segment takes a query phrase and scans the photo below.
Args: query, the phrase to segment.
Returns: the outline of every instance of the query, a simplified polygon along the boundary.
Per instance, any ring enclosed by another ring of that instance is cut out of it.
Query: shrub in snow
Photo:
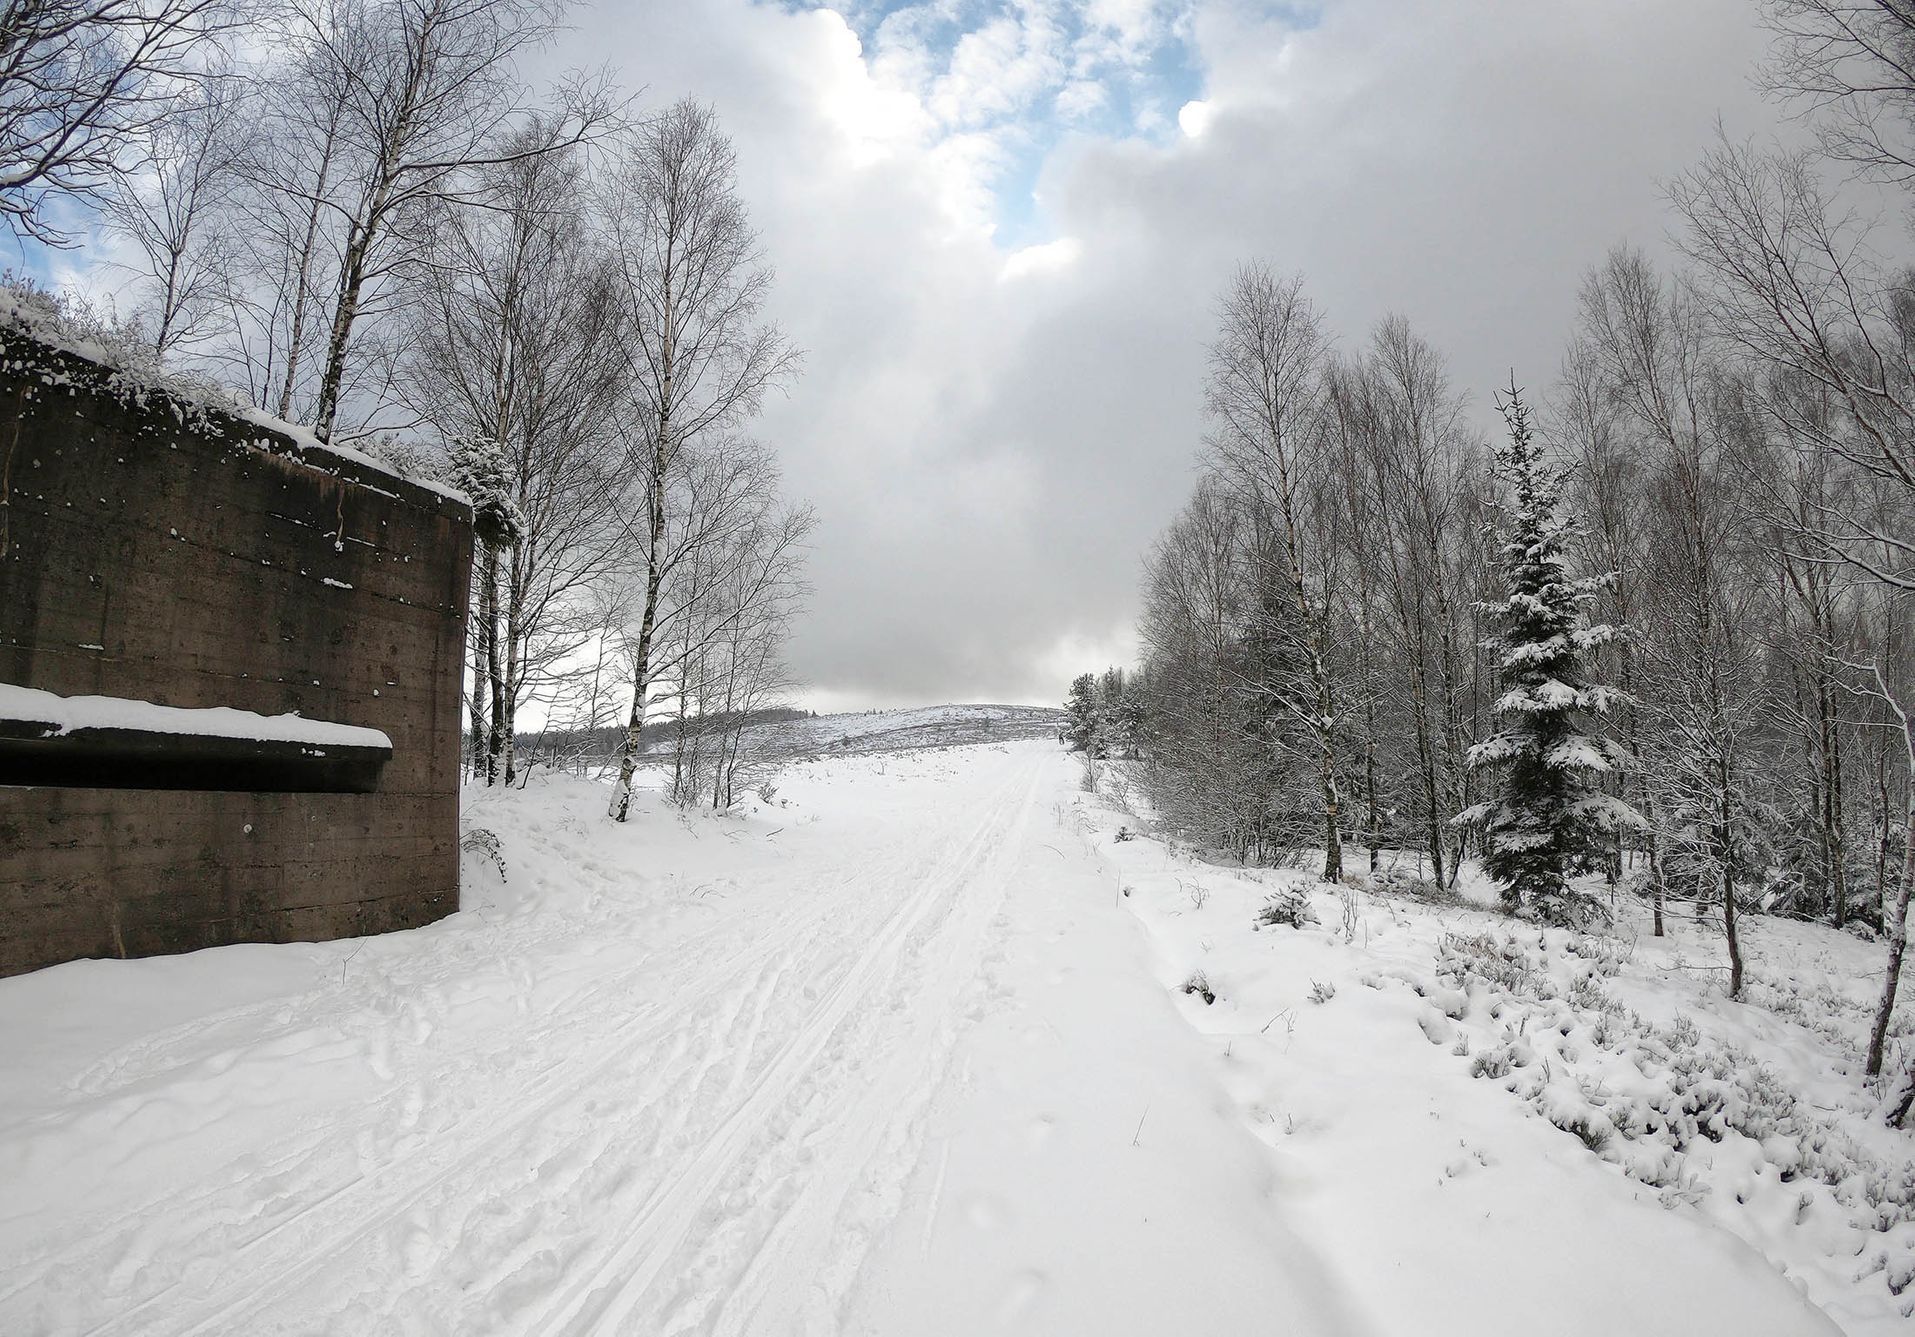
[[[1205,972],[1200,969],[1191,973],[1180,987],[1181,993],[1199,995],[1207,1005],[1215,1004],[1216,996],[1210,985]]]
[[[1335,884],[1341,916],[1340,931],[1346,943],[1354,943],[1360,923],[1360,897],[1357,887],[1345,879]]]
[[[1915,1160],[1883,1156],[1858,1141],[1752,1053],[1703,1032],[1688,1016],[1655,1026],[1622,1005],[1605,986],[1628,958],[1628,947],[1610,939],[1531,933],[1448,934],[1439,945],[1438,974],[1470,999],[1469,1015],[1486,1035],[1475,1047],[1460,1043],[1453,1052],[1469,1058],[1471,1075],[1499,1083],[1622,1172],[1661,1191],[1664,1204],[1696,1203],[1713,1194],[1731,1196],[1762,1218],[1815,1216],[1822,1223],[1811,1236],[1832,1260],[1863,1259],[1862,1280],[1877,1274],[1897,1297],[1915,1284]]]
[[[1374,893],[1404,896],[1428,903],[1442,905],[1459,903],[1460,899],[1453,890],[1411,870],[1386,866],[1377,869],[1358,879]]]
[[[1508,425],[1508,440],[1496,448],[1492,472],[1509,493],[1499,504],[1505,518],[1500,554],[1506,597],[1484,607],[1498,626],[1493,640],[1502,692],[1493,709],[1503,722],[1500,732],[1469,749],[1469,767],[1496,772],[1500,783],[1496,798],[1469,808],[1454,820],[1481,829],[1486,846],[1482,865],[1502,886],[1506,909],[1533,915],[1547,923],[1580,925],[1596,916],[1596,902],[1572,883],[1571,875],[1597,866],[1618,826],[1641,824],[1633,809],[1600,789],[1600,779],[1621,758],[1618,747],[1589,729],[1589,720],[1606,712],[1619,694],[1588,682],[1584,655],[1616,637],[1614,628],[1589,624],[1584,608],[1607,584],[1608,577],[1572,579],[1565,570],[1564,549],[1571,528],[1558,517],[1561,477],[1532,438],[1526,407],[1514,387],[1498,404]]]
[[[507,878],[507,872],[498,835],[489,829],[473,826],[463,832],[460,839],[460,847],[463,853],[477,856],[494,868],[502,882]]]
[[[1473,1077],[1497,1079],[1507,1076],[1514,1065],[1509,1048],[1506,1046],[1474,1055],[1469,1071]]]
[[[1313,980],[1311,989],[1308,996],[1310,1002],[1318,1004],[1326,1003],[1335,997],[1337,992],[1334,984],[1330,982]]]
[[[1280,887],[1265,900],[1254,921],[1253,928],[1281,925],[1299,929],[1319,922],[1312,901],[1310,890],[1304,885],[1289,883]]]
[[[197,415],[204,406],[245,417],[250,406],[230,389],[204,376],[163,365],[153,339],[133,320],[123,320],[109,307],[98,306],[76,291],[53,292],[9,270],[0,273],[0,327],[20,332],[35,341],[69,351],[110,370],[109,389],[123,402],[144,406],[151,391],[157,390],[174,397],[178,411]]]

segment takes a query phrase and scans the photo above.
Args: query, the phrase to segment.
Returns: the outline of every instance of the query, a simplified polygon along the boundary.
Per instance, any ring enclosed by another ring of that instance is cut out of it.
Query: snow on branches
[[[471,499],[475,526],[482,539],[493,549],[517,547],[526,524],[515,496],[512,467],[502,443],[485,436],[465,433],[447,442],[452,484]]]
[[[1498,551],[1506,597],[1481,606],[1498,627],[1493,641],[1502,693],[1493,708],[1504,724],[1498,733],[1470,748],[1466,761],[1473,770],[1494,770],[1500,783],[1496,797],[1461,812],[1454,821],[1481,829],[1485,845],[1483,866],[1502,886],[1506,907],[1552,923],[1579,923],[1593,908],[1569,879],[1595,865],[1617,827],[1641,823],[1632,808],[1601,789],[1602,777],[1623,761],[1616,743],[1594,731],[1594,725],[1621,697],[1613,689],[1587,681],[1586,654],[1619,635],[1614,627],[1589,624],[1585,607],[1607,586],[1609,576],[1573,578],[1566,569],[1563,548],[1572,531],[1560,517],[1561,472],[1549,464],[1533,437],[1527,409],[1515,384],[1497,402],[1508,427],[1508,440],[1496,447],[1492,465],[1503,521]]]

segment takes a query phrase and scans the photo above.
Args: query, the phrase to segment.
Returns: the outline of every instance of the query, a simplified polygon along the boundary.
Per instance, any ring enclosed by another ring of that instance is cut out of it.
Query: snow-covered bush
[[[154,343],[136,321],[121,318],[111,306],[97,304],[75,290],[52,291],[10,270],[0,273],[0,326],[98,363],[112,373],[111,385],[123,398],[141,400],[150,389],[169,393],[188,407],[203,404],[227,412],[243,412],[247,406],[230,390],[206,377],[162,363]]]
[[[1182,993],[1200,996],[1207,1005],[1215,1004],[1216,997],[1205,972],[1200,969],[1192,972],[1179,988]]]
[[[1863,1259],[1863,1276],[1878,1271],[1897,1297],[1915,1284],[1915,1160],[1886,1158],[1858,1141],[1755,1054],[1705,1032],[1687,1015],[1656,1026],[1623,1005],[1606,986],[1629,958],[1631,945],[1612,938],[1526,932],[1447,935],[1439,945],[1437,975],[1468,997],[1467,1020],[1479,1030],[1479,1043],[1452,1051],[1468,1056],[1471,1075],[1499,1083],[1623,1173],[1661,1191],[1665,1204],[1698,1203],[1712,1194],[1728,1194],[1760,1211],[1820,1219],[1814,1234],[1831,1257]]]
[[[479,434],[457,436],[448,442],[447,449],[452,484],[471,499],[475,527],[486,544],[493,549],[517,547],[525,532],[525,520],[516,500],[512,464],[504,446],[496,440]]]
[[[1367,874],[1357,875],[1361,883],[1374,893],[1407,897],[1433,905],[1447,905],[1459,903],[1460,899],[1454,891],[1413,870],[1384,865]]]
[[[1281,925],[1299,929],[1319,922],[1308,886],[1296,883],[1288,883],[1280,887],[1267,898],[1257,914],[1253,926],[1257,928]]]

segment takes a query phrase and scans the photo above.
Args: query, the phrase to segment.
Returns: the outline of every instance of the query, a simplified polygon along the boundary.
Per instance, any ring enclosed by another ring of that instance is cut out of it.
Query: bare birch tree
[[[1813,119],[1826,155],[1904,188],[1915,187],[1915,156],[1908,147],[1915,136],[1915,8],[1905,0],[1763,0],[1764,18],[1777,39],[1759,77],[1766,88]]]
[[[777,330],[759,319],[772,276],[759,260],[757,241],[737,194],[735,154],[709,108],[684,100],[638,131],[603,188],[607,248],[615,258],[617,291],[628,333],[620,346],[626,360],[624,401],[616,418],[630,491],[626,517],[643,592],[634,600],[641,618],[631,646],[632,701],[610,813],[625,821],[655,667],[653,660],[664,578],[676,557],[671,540],[680,495],[674,485],[691,451],[724,449],[730,431],[754,414],[764,394],[794,372],[797,356]]]
[[[238,24],[242,13],[230,0],[0,0],[0,214],[15,234],[51,245],[70,245],[71,233],[50,213],[51,202],[64,195],[97,202],[114,192],[137,169],[144,147],[155,134],[163,134],[202,72],[201,63],[220,36]]]
[[[1209,445],[1218,471],[1243,498],[1269,542],[1256,544],[1269,581],[1284,592],[1292,622],[1285,619],[1302,665],[1298,682],[1271,682],[1266,689],[1310,739],[1319,800],[1326,881],[1341,877],[1340,703],[1331,663],[1330,569],[1322,554],[1323,529],[1315,523],[1314,495],[1327,454],[1321,411],[1327,345],[1319,313],[1304,295],[1300,278],[1281,279],[1265,266],[1253,262],[1238,268],[1220,302],[1218,337],[1211,347],[1205,404],[1214,426]]]
[[[235,218],[228,206],[237,183],[236,170],[241,141],[239,87],[230,77],[206,77],[181,98],[172,115],[151,129],[141,170],[120,178],[101,199],[101,213],[108,227],[137,249],[141,261],[133,276],[141,307],[139,318],[160,358],[202,342],[219,329],[236,260]]]
[[[1277,753],[1257,723],[1268,703],[1252,700],[1255,684],[1246,670],[1245,643],[1254,632],[1256,595],[1248,516],[1236,494],[1214,476],[1206,476],[1146,560],[1140,637],[1147,657],[1138,683],[1154,728],[1140,776],[1153,806],[1170,824],[1204,846],[1225,850],[1242,861],[1272,853],[1270,820],[1288,758]]]
[[[553,153],[527,156],[487,169],[483,208],[447,209],[436,228],[408,341],[401,392],[411,409],[447,439],[473,434],[501,442],[520,528],[508,550],[484,552],[474,628],[479,645],[474,719],[483,721],[480,774],[490,783],[512,782],[518,711],[529,697],[547,691],[594,634],[583,591],[610,571],[622,548],[620,457],[610,422],[621,382],[617,345],[623,337],[609,272],[589,243],[583,170],[573,155]]]
[[[296,152],[267,158],[266,191],[308,203],[304,228],[287,229],[299,253],[289,279],[320,259],[306,243],[322,228],[333,237],[324,280],[317,285],[329,309],[315,317],[313,352],[319,359],[310,417],[322,439],[336,431],[358,324],[392,300],[391,286],[414,270],[440,205],[475,203],[485,169],[569,148],[610,130],[621,110],[602,80],[578,80],[559,90],[557,112],[535,116],[513,62],[554,34],[561,16],[560,0],[297,0],[287,14],[281,35],[288,69],[313,82],[317,95],[297,110]],[[304,351],[304,320],[296,318],[289,358]],[[297,304],[311,284],[290,282],[292,301]]]
[[[1721,338],[1771,386],[1786,390],[1765,396],[1762,408],[1790,449],[1834,463],[1847,475],[1836,495],[1797,493],[1798,507],[1769,507],[1769,518],[1784,531],[1787,555],[1813,564],[1842,566],[1873,591],[1877,627],[1892,627],[1915,593],[1915,308],[1907,276],[1883,273],[1870,261],[1861,224],[1834,208],[1805,155],[1765,154],[1724,141],[1672,186],[1672,197],[1687,226],[1683,246],[1706,280],[1707,313]],[[1882,725],[1899,733],[1906,754],[1914,684],[1906,665],[1884,655],[1880,637],[1873,646],[1846,656],[1847,688],[1874,697],[1883,708]],[[1892,892],[1883,888],[1883,922],[1889,938],[1885,976],[1867,1061],[1870,1076],[1881,1072],[1888,1023],[1898,996],[1915,862],[1904,858]],[[1901,827],[1904,850],[1915,843],[1915,784],[1903,771]],[[1883,92],[1877,113],[1900,106],[1906,81]],[[1897,143],[1882,132],[1888,121],[1878,118],[1875,128],[1884,147]],[[1797,478],[1822,477],[1821,462]],[[1871,164],[1894,176],[1893,160]]]
[[[1462,471],[1467,458],[1461,399],[1451,391],[1442,358],[1399,317],[1391,317],[1376,329],[1366,363],[1375,406],[1376,430],[1367,436],[1366,469],[1377,532],[1373,540],[1400,665],[1406,670],[1405,693],[1413,727],[1427,847],[1435,880],[1443,885],[1454,881],[1460,856],[1446,858],[1450,819],[1463,808],[1464,750],[1469,742],[1460,715],[1463,678],[1472,652],[1463,642],[1455,553],[1464,546],[1458,525],[1466,478]]]

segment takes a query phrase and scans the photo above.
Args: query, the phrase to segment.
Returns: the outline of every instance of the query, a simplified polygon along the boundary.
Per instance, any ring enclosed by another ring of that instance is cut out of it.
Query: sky
[[[528,72],[536,79],[611,64],[648,107],[691,95],[713,106],[738,149],[739,185],[777,278],[769,314],[805,353],[803,374],[753,426],[781,454],[789,492],[816,508],[809,609],[790,646],[805,705],[822,710],[959,701],[1058,703],[1076,673],[1131,661],[1142,558],[1190,493],[1203,436],[1202,379],[1217,292],[1243,259],[1301,274],[1343,348],[1359,347],[1382,317],[1397,312],[1444,354],[1486,431],[1491,391],[1510,377],[1546,388],[1570,329],[1580,275],[1620,241],[1666,253],[1671,220],[1659,184],[1697,159],[1721,125],[1733,137],[1795,135],[1751,83],[1766,43],[1752,0],[1322,0],[1321,4],[1212,0],[939,0],[816,8],[791,0],[604,0],[574,8],[571,31]]]
[[[1174,0],[959,0],[821,8],[743,0],[610,1],[578,12],[552,66],[618,65],[649,106],[691,95],[712,104],[737,147],[741,186],[777,281],[770,314],[806,353],[803,377],[765,409],[754,430],[780,452],[790,490],[817,509],[809,610],[790,649],[808,704],[819,710],[945,701],[1060,702],[1074,674],[1132,660],[1141,559],[1192,487],[1203,431],[1201,384],[1216,295],[1238,261],[1253,257],[1301,275],[1345,348],[1394,311],[1443,351],[1486,422],[1490,391],[1509,376],[1546,386],[1560,359],[1582,273],[1618,241],[1664,251],[1670,222],[1658,184],[1696,159],[1721,125],[1734,137],[1776,135],[1781,118],[1750,83],[1765,43],[1750,0],[1450,0],[1325,0],[1320,6]]]

